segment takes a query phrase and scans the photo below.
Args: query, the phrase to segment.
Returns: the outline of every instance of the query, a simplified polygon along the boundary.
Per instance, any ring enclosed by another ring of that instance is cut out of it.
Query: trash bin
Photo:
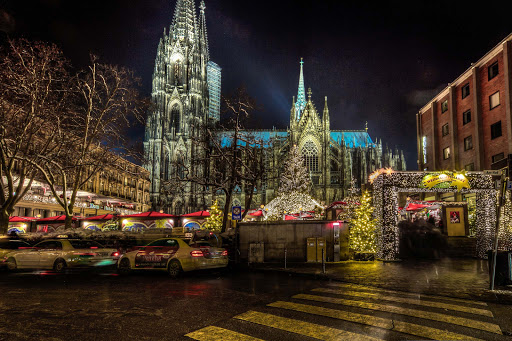
[[[507,285],[512,283],[512,251],[498,251],[496,258],[496,264],[495,277],[494,284],[500,286]],[[492,271],[493,253],[492,249],[487,252],[488,257],[489,271],[490,281],[492,278]]]
[[[317,252],[317,239],[315,238],[307,238],[307,244],[306,242],[307,252],[307,262],[316,262],[317,260],[317,256],[316,258]]]

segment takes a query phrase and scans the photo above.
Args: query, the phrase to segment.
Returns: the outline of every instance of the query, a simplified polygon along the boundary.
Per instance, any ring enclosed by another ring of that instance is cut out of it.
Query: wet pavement
[[[489,291],[489,272],[487,260],[463,258],[445,258],[438,260],[413,260],[392,262],[372,261],[347,261],[325,264],[325,274],[321,263],[288,263],[286,270],[283,263],[250,264],[249,268],[262,271],[279,271],[293,274],[373,286],[397,290],[419,293],[433,294],[445,296],[488,301],[504,304],[512,304],[512,286],[496,286],[494,291]]]

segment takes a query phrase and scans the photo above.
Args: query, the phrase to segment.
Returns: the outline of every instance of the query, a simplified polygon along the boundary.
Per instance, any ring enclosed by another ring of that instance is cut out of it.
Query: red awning
[[[291,215],[285,215],[285,220],[294,220],[298,219],[298,217]]]
[[[155,211],[147,211],[149,212],[138,213],[140,214],[135,214],[120,216],[122,218],[147,218],[164,219],[177,217],[175,215],[157,212]]]
[[[65,221],[66,217],[65,215],[61,215],[57,216],[49,217],[45,218],[37,219],[37,222],[44,222],[61,221]],[[77,219],[78,218],[74,216],[73,218],[72,216],[72,221],[76,221]]]
[[[205,217],[205,218],[210,216],[210,213],[207,211],[197,211],[199,212],[195,212],[183,215],[180,217]]]
[[[37,219],[38,218],[30,217],[26,217],[14,216],[9,218],[9,222],[29,222]]]
[[[313,218],[313,216],[309,214],[305,214],[307,215],[302,215],[301,218]]]
[[[105,220],[105,221],[113,219],[115,216],[112,214],[106,214],[104,215],[95,216],[91,217],[88,217],[80,219],[81,220],[92,221],[96,221]]]
[[[263,212],[262,210],[258,210],[252,213],[249,213],[250,216],[256,216],[254,217],[263,216]]]
[[[412,211],[421,209],[427,207],[431,206],[429,205],[417,204],[412,204],[412,203],[408,205],[406,210],[408,211]]]

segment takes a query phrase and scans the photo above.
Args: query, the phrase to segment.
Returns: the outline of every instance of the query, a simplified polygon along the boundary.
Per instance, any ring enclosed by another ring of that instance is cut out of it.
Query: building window
[[[302,152],[301,153],[304,159],[305,165],[307,168],[309,172],[317,172],[319,168],[318,151],[317,147],[316,146],[312,141],[307,141],[302,148]]]
[[[502,136],[501,120],[491,125],[491,139],[494,139]]]
[[[446,101],[443,101],[441,105],[441,109],[442,113],[446,112],[448,109],[448,100],[444,100]]]
[[[468,82],[467,84],[462,87],[462,99],[467,98],[465,97],[469,96],[470,92],[470,87]]]
[[[442,136],[445,136],[449,134],[449,126],[450,125],[446,124],[442,126]]]
[[[466,151],[472,149],[473,149],[472,138],[472,136],[469,136],[464,139],[464,150]]]
[[[450,158],[450,147],[446,147],[448,148],[444,148],[443,151],[443,157],[445,160]]]
[[[465,170],[468,171],[474,171],[474,163],[470,163],[470,164],[465,165]]]
[[[467,124],[467,123],[471,122],[471,110],[468,110],[463,113],[463,125]]]
[[[500,104],[500,100],[499,91],[495,92],[497,93],[492,94],[489,98],[490,109],[492,109],[496,107]]]
[[[492,64],[492,65],[488,67],[488,80],[490,80],[496,77],[498,74],[499,72],[498,63],[496,60],[496,62]]]
[[[504,154],[503,152],[492,156],[492,163],[495,163],[503,159],[504,159]]]

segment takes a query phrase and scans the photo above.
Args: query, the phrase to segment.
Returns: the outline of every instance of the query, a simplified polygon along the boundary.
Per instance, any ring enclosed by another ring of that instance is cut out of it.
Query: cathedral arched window
[[[181,60],[177,59],[174,65],[174,74],[175,84],[177,85],[181,85],[182,81],[182,65]]]
[[[309,172],[318,172],[319,168],[319,163],[318,150],[316,146],[312,141],[307,141],[302,148],[302,149],[301,153],[304,159],[305,166],[306,166]]]
[[[177,105],[173,107],[171,111],[171,127],[173,127],[175,131],[175,133],[179,133],[180,131],[180,111]]]

